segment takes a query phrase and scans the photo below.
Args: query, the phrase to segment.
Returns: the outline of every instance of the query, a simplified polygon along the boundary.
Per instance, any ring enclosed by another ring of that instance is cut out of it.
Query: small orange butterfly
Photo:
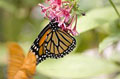
[[[27,57],[25,59],[24,53],[21,47],[16,43],[10,43],[8,47],[9,49],[9,55],[8,70],[8,79],[33,79],[31,77],[34,75],[36,67],[36,59],[34,54],[30,52],[29,52]]]

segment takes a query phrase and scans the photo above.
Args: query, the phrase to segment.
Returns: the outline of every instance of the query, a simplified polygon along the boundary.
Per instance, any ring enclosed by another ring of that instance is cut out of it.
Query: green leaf
[[[90,11],[87,13],[86,12],[86,16],[83,16],[78,18],[77,31],[80,33],[85,32],[89,30],[93,29],[97,27],[104,27],[104,25],[108,24],[113,21],[117,19],[118,17],[116,13],[113,8],[114,7],[106,7],[104,8],[100,8],[94,9]],[[119,12],[120,10],[120,6],[117,6],[118,10]]]
[[[118,19],[114,20],[116,21],[111,22],[110,26],[109,30],[110,28],[110,33],[116,33],[120,32],[120,18]]]
[[[92,77],[97,75],[108,74],[116,71],[119,68],[116,65],[109,61],[102,59],[94,57],[93,57],[82,55],[77,54],[75,55],[69,54],[71,55],[64,57],[66,58],[60,59],[56,59],[58,60],[53,59],[49,59],[48,61],[48,59],[45,61],[39,64],[37,68],[39,73],[40,73],[49,77],[56,78],[66,78],[64,79],[69,78],[67,79],[72,78],[79,78],[77,79],[81,78]]]
[[[101,52],[107,47],[120,40],[120,33],[118,34],[114,34],[107,37],[99,44],[99,52]]]

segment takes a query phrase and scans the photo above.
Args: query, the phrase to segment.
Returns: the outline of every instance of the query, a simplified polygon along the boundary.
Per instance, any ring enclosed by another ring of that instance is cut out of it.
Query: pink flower
[[[42,12],[46,18],[47,17],[50,21],[53,19],[54,19],[59,23],[59,27],[60,27],[64,30],[69,32],[73,35],[77,35],[79,33],[76,31],[77,19],[77,15],[76,14],[72,15],[71,14],[71,10],[73,6],[74,5],[70,6],[69,4],[71,3],[67,1],[63,1],[63,2],[60,0],[46,0],[46,4],[50,5],[47,7],[43,6],[45,5],[39,4],[37,4],[41,7],[42,11]],[[75,20],[75,24],[73,28],[72,29],[72,25]],[[66,4],[68,5],[63,5]],[[71,23],[70,21],[71,19]]]

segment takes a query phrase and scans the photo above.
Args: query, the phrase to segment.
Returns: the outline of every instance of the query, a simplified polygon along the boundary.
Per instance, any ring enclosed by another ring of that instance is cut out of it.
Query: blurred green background
[[[37,66],[37,71],[35,77],[35,79],[120,79],[120,15],[119,17],[110,3],[109,0],[79,0],[78,3],[79,4],[79,8],[85,12],[87,16],[80,16],[78,19],[77,30],[80,34],[79,35],[75,37],[77,41],[77,46],[75,50],[68,55],[61,59],[48,59],[41,63]],[[43,15],[41,14],[40,9],[37,5],[39,3],[44,3],[44,0],[0,0],[0,79],[6,79],[7,75],[6,70],[7,72],[8,51],[6,46],[6,42],[14,41],[20,44],[23,49],[27,53],[34,40],[40,32],[45,26],[48,22],[48,20],[44,19]],[[113,0],[113,2],[117,9],[119,13],[120,11],[120,0]]]

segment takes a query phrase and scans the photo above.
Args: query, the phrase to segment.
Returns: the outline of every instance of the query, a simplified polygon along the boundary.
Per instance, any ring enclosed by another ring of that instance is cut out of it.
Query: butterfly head
[[[50,21],[52,22],[49,23],[49,27],[53,28],[52,29],[52,31],[56,31],[59,27],[58,25],[59,23],[54,19]]]

